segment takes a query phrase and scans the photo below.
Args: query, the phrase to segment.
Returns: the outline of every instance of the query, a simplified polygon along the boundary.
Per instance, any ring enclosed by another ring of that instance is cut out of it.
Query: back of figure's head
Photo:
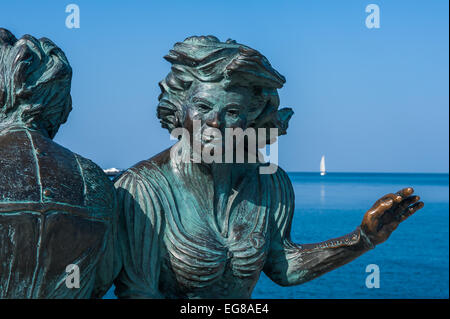
[[[52,41],[46,38],[36,39],[28,34],[17,40],[13,34],[7,30],[0,28],[0,127],[18,125],[38,130],[52,139],[55,136],[61,124],[65,123],[72,108],[72,103],[70,93],[72,70],[66,57],[62,50],[55,45]]]

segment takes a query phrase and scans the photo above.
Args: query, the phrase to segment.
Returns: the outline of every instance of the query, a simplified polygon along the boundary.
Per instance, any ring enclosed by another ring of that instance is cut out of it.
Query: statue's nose
[[[220,128],[220,123],[219,114],[217,113],[215,113],[214,116],[209,118],[206,122],[206,124],[210,127],[216,128]]]

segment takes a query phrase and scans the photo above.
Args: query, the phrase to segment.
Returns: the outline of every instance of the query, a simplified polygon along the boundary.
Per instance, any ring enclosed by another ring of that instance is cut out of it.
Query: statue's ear
[[[292,109],[290,108],[284,108],[277,111],[277,121],[279,124],[278,128],[279,130],[279,135],[285,135],[288,127],[289,121],[292,116],[294,113]]]
[[[265,128],[269,129],[272,128],[276,128],[279,130],[278,135],[285,135],[287,130],[289,121],[294,113],[291,108],[285,108],[277,110],[273,107],[266,107],[265,111],[261,114],[255,122],[254,127],[257,128]]]
[[[292,116],[294,112],[291,108],[285,108],[278,110],[274,110],[273,111],[274,107],[269,107],[271,108],[266,108],[266,112],[260,115],[257,120],[252,126],[257,129],[262,128],[266,129],[266,144],[271,144],[277,139],[273,139],[270,133],[270,129],[274,128],[278,129],[278,136],[285,135],[287,130],[289,121]]]

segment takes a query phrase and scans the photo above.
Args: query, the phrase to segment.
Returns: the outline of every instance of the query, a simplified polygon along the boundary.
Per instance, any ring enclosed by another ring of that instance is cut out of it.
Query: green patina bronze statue
[[[26,35],[18,40],[7,30],[0,28],[0,298],[89,298],[102,296],[110,286],[115,273],[113,269],[114,235],[117,222],[115,190],[112,183],[98,166],[52,141],[59,128],[66,120],[72,108],[70,92],[72,70],[63,52],[52,42],[45,38],[39,39]],[[80,281],[67,286],[67,277],[78,268]]]
[[[366,213],[360,226],[349,235],[315,244],[295,244],[289,239],[294,206],[294,192],[287,174],[275,165],[267,166],[259,149],[276,142],[276,136],[285,134],[293,112],[290,108],[279,109],[278,91],[286,81],[258,51],[231,40],[221,42],[213,36],[191,37],[176,45],[165,58],[172,64],[171,71],[160,84],[161,91],[157,113],[163,127],[180,139],[175,145],[152,158],[137,164],[115,179],[115,188],[97,165],[52,141],[59,128],[66,120],[71,110],[70,86],[72,70],[63,52],[52,41],[27,35],[18,40],[8,30],[0,29],[0,298],[100,298],[115,281],[118,298],[250,298],[261,272],[265,272],[274,282],[284,286],[301,284],[349,262],[387,239],[400,223],[424,206],[410,188],[382,197]],[[81,277],[77,288],[67,286],[67,266],[79,268]],[[230,129],[237,133],[230,140]]]
[[[301,284],[347,263],[386,240],[398,224],[424,206],[409,187],[394,194],[389,194],[378,200],[366,213],[360,226],[349,235],[315,244],[295,244],[290,239],[291,222],[294,211],[294,191],[287,175],[280,167],[271,174],[261,174],[259,169],[264,163],[249,161],[250,147],[245,148],[247,160],[243,162],[199,161],[193,144],[199,144],[201,152],[212,145],[223,147],[224,143],[213,134],[202,134],[211,128],[225,136],[227,129],[277,129],[279,135],[285,134],[292,109],[279,109],[278,89],[282,87],[285,80],[258,51],[231,40],[222,43],[214,36],[189,37],[176,45],[165,58],[172,64],[171,71],[160,84],[161,92],[157,113],[163,127],[171,131],[182,127],[189,133],[171,148],[130,168],[115,180],[120,212],[118,236],[122,269],[116,281],[116,294],[121,298],[250,298],[262,270],[278,285],[286,286]],[[202,135],[194,130],[195,121],[200,122]]]

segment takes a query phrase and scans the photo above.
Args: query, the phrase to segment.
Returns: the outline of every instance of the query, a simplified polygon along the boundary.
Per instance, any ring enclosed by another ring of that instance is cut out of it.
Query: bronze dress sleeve
[[[359,227],[354,231],[344,236],[313,244],[297,244],[292,242],[290,236],[292,219],[295,205],[294,192],[290,181],[287,175],[283,170],[279,168],[276,174],[272,175],[272,202],[277,204],[272,207],[270,224],[271,230],[271,244],[268,258],[264,267],[264,272],[276,283],[283,286],[289,286],[304,283],[343,265],[353,260],[365,252],[373,247]]]
[[[118,277],[115,282],[117,288],[116,293],[119,298],[161,298],[158,287],[160,268],[160,257],[159,248],[162,214],[161,205],[154,189],[154,185],[131,170],[129,170],[120,177],[115,183],[118,197],[119,209],[119,224],[118,237],[122,261],[122,269]]]

